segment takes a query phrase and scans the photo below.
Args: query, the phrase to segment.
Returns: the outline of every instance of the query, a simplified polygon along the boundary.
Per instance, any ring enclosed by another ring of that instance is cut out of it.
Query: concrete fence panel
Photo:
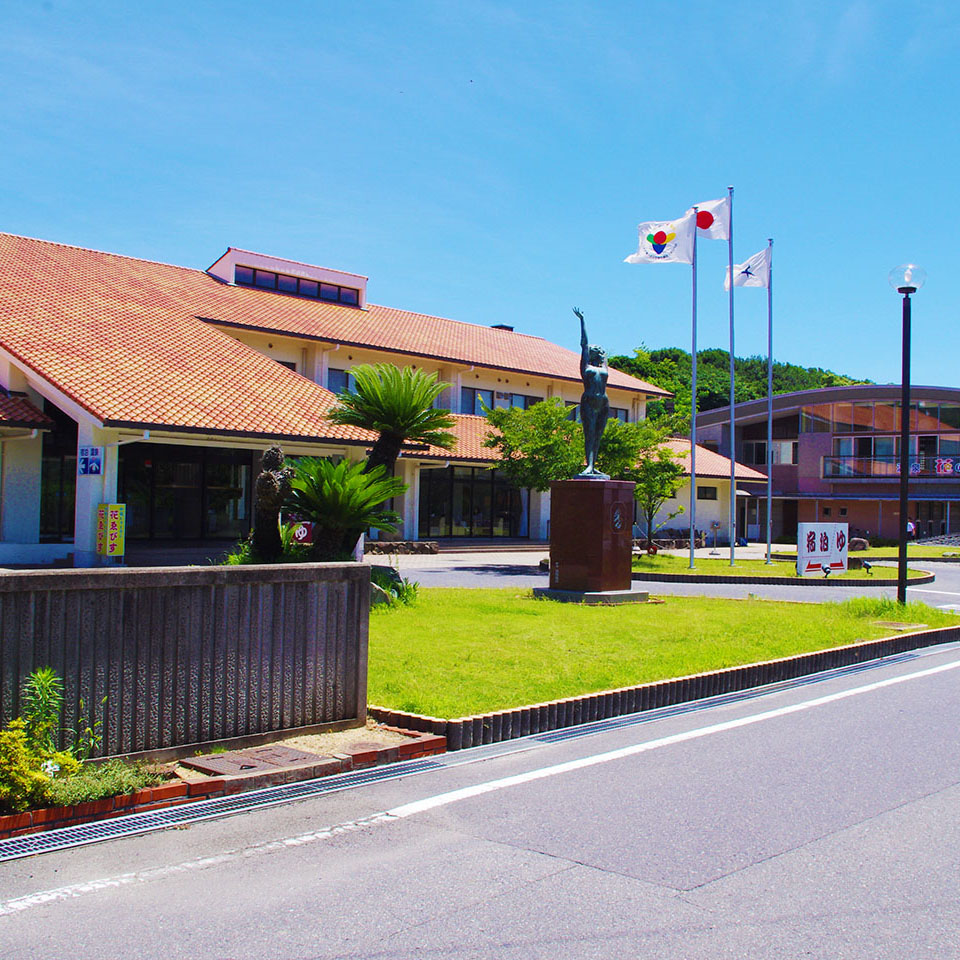
[[[274,731],[365,719],[370,570],[362,564],[322,564],[38,571],[0,575],[0,717],[4,722],[20,714],[19,693],[24,678],[35,668],[50,665],[65,679],[64,729],[73,730],[83,717],[102,721],[103,743],[97,755],[107,756],[167,749],[225,739],[252,737]]]

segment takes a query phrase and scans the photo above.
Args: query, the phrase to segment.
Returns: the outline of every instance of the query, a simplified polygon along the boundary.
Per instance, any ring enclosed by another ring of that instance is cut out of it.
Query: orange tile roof
[[[53,420],[41,411],[26,398],[17,394],[7,395],[0,393],[0,427],[21,427],[35,429],[48,429],[54,426]]]
[[[696,468],[698,477],[730,479],[730,459],[697,443],[696,450]],[[677,453],[687,475],[690,475],[690,455],[691,443],[688,438],[674,438],[667,441],[666,445]],[[735,467],[735,478],[739,481],[766,481],[766,474],[738,462]]]

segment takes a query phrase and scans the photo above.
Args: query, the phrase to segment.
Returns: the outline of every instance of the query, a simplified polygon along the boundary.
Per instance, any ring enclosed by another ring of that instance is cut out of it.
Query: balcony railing
[[[864,457],[848,456],[824,456],[822,460],[822,478],[827,479],[897,479],[900,474],[899,456]],[[910,477],[933,478],[953,478],[960,479],[960,456],[919,456],[909,458]]]

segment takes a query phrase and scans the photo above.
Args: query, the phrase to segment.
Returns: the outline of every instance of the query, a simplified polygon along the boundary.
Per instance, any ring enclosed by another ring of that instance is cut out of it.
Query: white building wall
[[[727,530],[729,514],[729,501],[730,483],[721,479],[697,477],[697,489],[713,487],[717,492],[717,500],[695,500],[695,520],[696,530],[707,533],[707,543],[713,545],[713,535],[712,522],[719,522],[720,526],[717,532],[717,544],[728,543]],[[665,523],[665,529],[689,530],[690,521],[690,484],[688,480],[674,498],[667,501],[656,516],[655,524]],[[682,507],[682,512],[670,520],[666,520],[669,515]],[[640,520],[641,535],[647,534]]]
[[[0,467],[2,499],[0,503],[0,538],[5,542],[24,544],[39,544],[41,481],[42,438],[39,434],[31,439],[10,439],[0,442]]]

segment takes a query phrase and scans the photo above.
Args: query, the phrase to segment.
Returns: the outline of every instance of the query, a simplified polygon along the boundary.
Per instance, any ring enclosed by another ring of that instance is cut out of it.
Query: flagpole
[[[773,411],[773,339],[772,298],[773,275],[772,262],[772,249],[773,239],[769,237],[768,242],[768,352],[767,433],[767,505],[766,510],[767,541],[766,564],[772,564],[772,435]]]
[[[692,275],[692,364],[691,387],[692,391],[691,404],[691,442],[690,465],[691,472],[690,491],[690,519],[689,568],[694,569],[694,556],[696,536],[696,425],[697,403],[697,230],[697,207],[693,207],[694,226],[693,231]]]
[[[728,529],[730,538],[730,567],[735,564],[736,527],[736,490],[735,467],[735,387],[734,306],[733,262],[733,197],[734,189],[732,185],[728,187],[729,203],[728,252],[729,274],[731,279],[729,291],[729,398],[730,420],[729,424],[730,488]]]

